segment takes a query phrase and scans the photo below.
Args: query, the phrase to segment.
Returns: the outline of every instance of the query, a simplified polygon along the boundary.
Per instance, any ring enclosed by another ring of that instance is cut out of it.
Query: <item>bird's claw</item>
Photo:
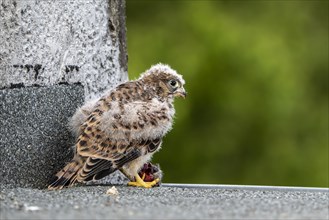
[[[128,185],[131,186],[139,187],[150,188],[157,184],[160,180],[158,179],[156,179],[151,182],[129,182]]]
[[[135,178],[135,182],[129,182],[128,185],[131,186],[139,187],[150,188],[157,184],[160,180],[159,178],[156,179],[151,182],[144,182],[145,175],[144,173],[142,178],[140,178],[139,175],[136,175]]]

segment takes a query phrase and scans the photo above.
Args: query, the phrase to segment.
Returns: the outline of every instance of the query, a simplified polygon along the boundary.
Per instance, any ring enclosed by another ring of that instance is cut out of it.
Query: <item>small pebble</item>
[[[25,209],[27,211],[37,211],[41,210],[41,208],[37,206],[26,206]]]
[[[118,195],[119,193],[115,186],[112,186],[111,188],[107,190],[106,194],[111,195]]]

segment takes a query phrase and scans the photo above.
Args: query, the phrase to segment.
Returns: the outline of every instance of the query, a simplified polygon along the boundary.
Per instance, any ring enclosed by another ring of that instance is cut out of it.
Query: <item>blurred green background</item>
[[[176,100],[176,117],[174,128],[165,138],[161,151],[154,156],[153,162],[160,164],[164,172],[164,182],[187,183],[242,184],[253,184],[328,187],[328,1],[196,1],[144,1],[126,0],[128,53],[129,57],[128,71],[131,79],[137,78],[139,74],[158,62],[167,63],[183,75],[187,83],[186,88],[189,94],[187,100]]]

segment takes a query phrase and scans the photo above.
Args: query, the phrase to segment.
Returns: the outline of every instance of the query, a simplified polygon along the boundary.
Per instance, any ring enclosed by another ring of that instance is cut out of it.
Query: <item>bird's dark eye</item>
[[[176,88],[178,85],[176,80],[170,80],[169,83],[171,87]]]

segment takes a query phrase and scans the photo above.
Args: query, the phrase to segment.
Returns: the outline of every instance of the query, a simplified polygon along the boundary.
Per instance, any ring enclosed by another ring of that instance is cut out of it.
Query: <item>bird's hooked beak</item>
[[[184,87],[181,87],[177,89],[174,94],[175,97],[181,97],[185,99],[187,95],[186,91],[185,91]]]

